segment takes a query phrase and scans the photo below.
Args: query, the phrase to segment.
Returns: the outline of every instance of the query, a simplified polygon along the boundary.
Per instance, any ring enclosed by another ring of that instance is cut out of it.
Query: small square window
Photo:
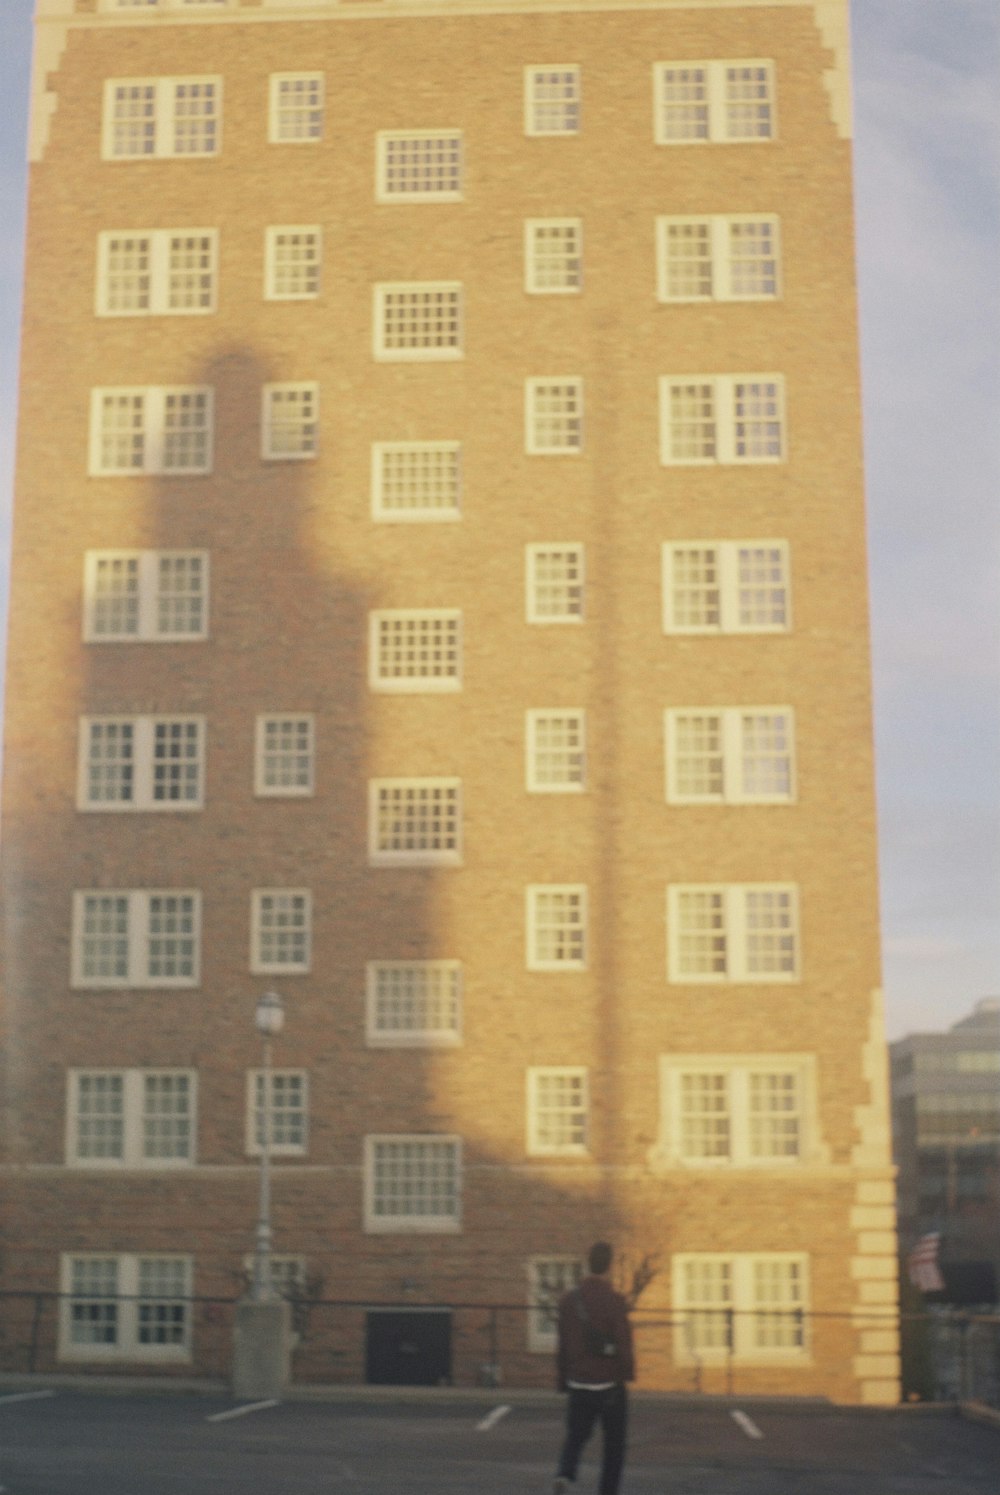
[[[376,285],[374,291],[374,349],[376,358],[383,360],[424,360],[455,359],[463,356],[462,303],[462,286],[453,282],[420,282],[416,283],[385,283]]]
[[[526,889],[527,913],[527,968],[536,971],[565,971],[586,969],[587,960],[587,889],[579,885],[532,885]]]
[[[368,1045],[375,1047],[425,1047],[458,1044],[461,1034],[462,975],[460,962],[447,960],[374,961],[367,966],[366,1034]]]
[[[435,203],[461,200],[463,181],[463,152],[462,133],[457,130],[421,130],[404,132],[384,131],[377,135],[377,180],[376,197],[379,202],[398,202]]]
[[[457,441],[377,442],[372,449],[372,511],[374,519],[393,522],[455,520],[460,517],[462,492],[461,447]]]
[[[586,1154],[588,1147],[589,1098],[587,1069],[579,1068],[530,1068],[528,1073],[528,1153],[533,1156],[572,1155]]]
[[[461,687],[461,612],[455,609],[414,609],[410,610],[381,610],[370,614],[370,659],[369,680],[373,689],[414,692],[457,690]]]
[[[369,860],[373,865],[402,866],[459,865],[462,857],[461,782],[454,778],[428,778],[424,779],[376,779],[369,782]]]
[[[252,943],[250,969],[255,973],[292,974],[307,974],[311,965],[312,900],[310,891],[291,889],[262,889],[254,891],[252,898]]]
[[[531,710],[526,713],[526,783],[530,793],[567,793],[580,792],[585,788],[586,770],[585,747],[585,713],[581,710]]]
[[[408,1231],[455,1231],[461,1227],[461,1141],[455,1137],[420,1135],[366,1136],[365,1144],[365,1229],[369,1232]]]
[[[573,135],[579,133],[581,118],[581,90],[580,69],[577,65],[553,64],[528,66],[525,70],[525,131],[528,136],[548,136]]]
[[[300,300],[313,299],[319,294],[322,257],[322,232],[319,226],[300,226],[284,225],[267,227],[265,239],[265,298],[269,300]]]
[[[530,544],[526,549],[526,614],[528,623],[581,623],[584,616],[584,547],[579,544],[553,544]]]
[[[264,385],[262,395],[262,456],[264,460],[305,460],[314,458],[318,450],[318,419],[319,387],[316,382],[269,384]]]
[[[525,385],[526,415],[526,449],[529,454],[558,455],[577,455],[583,449],[583,380],[572,377],[557,378],[529,378]]]
[[[314,793],[314,720],[312,716],[294,715],[259,715],[256,724],[255,795],[271,797],[308,797]]]
[[[288,143],[303,144],[314,143],[322,138],[324,106],[324,75],[320,73],[277,73],[270,76],[269,143]]]
[[[525,223],[525,289],[532,294],[568,294],[581,292],[583,279],[582,262],[582,221],[578,218],[557,218],[553,219],[528,219]]]

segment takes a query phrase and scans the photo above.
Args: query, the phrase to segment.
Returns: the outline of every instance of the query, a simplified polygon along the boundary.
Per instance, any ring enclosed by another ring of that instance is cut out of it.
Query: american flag
[[[908,1273],[910,1282],[922,1292],[926,1293],[942,1291],[946,1286],[939,1268],[938,1260],[941,1235],[937,1230],[923,1235],[915,1244],[908,1255]]]

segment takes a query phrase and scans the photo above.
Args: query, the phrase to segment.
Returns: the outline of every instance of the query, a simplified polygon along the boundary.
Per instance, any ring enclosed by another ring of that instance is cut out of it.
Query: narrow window
[[[525,133],[530,136],[550,136],[573,135],[579,132],[581,121],[581,88],[580,69],[577,65],[553,64],[528,66],[525,70]]]

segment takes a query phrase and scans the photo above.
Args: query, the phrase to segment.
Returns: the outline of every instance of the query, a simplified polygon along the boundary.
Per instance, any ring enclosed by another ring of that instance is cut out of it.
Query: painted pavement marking
[[[730,1415],[749,1439],[763,1439],[764,1435],[754,1421],[743,1410],[732,1410]]]
[[[0,1396],[0,1404],[6,1404],[54,1397],[57,1393],[51,1389],[38,1391],[9,1394]]]
[[[279,1404],[276,1398],[241,1405],[223,1412],[210,1415],[205,1419],[210,1422],[219,1422],[243,1416],[256,1411],[273,1407]]]
[[[511,1411],[510,1405],[502,1405],[495,1408],[476,1425],[477,1431],[484,1432],[489,1430]]]

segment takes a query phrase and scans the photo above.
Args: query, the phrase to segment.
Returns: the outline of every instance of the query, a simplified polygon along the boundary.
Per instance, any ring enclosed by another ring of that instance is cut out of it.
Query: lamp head
[[[281,1032],[284,1022],[284,1005],[279,995],[272,990],[263,994],[258,1000],[255,1015],[255,1021],[258,1032],[264,1037],[272,1037]]]

